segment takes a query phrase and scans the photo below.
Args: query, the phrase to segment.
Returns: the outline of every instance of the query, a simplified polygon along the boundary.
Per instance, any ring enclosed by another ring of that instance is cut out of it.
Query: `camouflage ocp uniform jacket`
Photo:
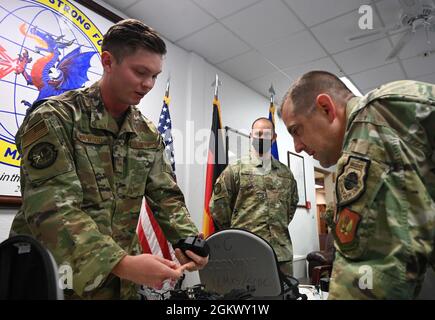
[[[182,193],[174,181],[172,169],[165,155],[163,142],[155,127],[140,112],[136,107],[130,106],[120,128],[104,107],[97,82],[89,88],[68,92],[60,96],[51,98],[42,104],[26,117],[16,136],[16,143],[21,156],[21,188],[23,203],[13,222],[11,233],[31,234],[41,241],[51,252],[59,265],[69,265],[73,271],[73,290],[65,290],[66,298],[92,298],[105,299],[136,298],[136,289],[132,282],[122,281],[110,272],[125,255],[140,253],[135,230],[137,225],[144,194],[168,240],[172,243],[198,232],[187,211]]]
[[[289,224],[293,218],[298,202],[298,195],[296,182],[289,168],[273,158],[268,167],[256,156],[246,156],[235,163],[227,166],[215,183],[212,197],[210,201],[210,211],[217,229],[238,228],[247,230],[267,240],[273,247],[279,261],[292,261],[293,257],[292,246],[288,229]]]
[[[332,227],[338,249],[334,263],[329,295],[333,299],[410,299],[416,297],[420,289],[428,264],[435,265],[434,253],[435,229],[435,85],[412,81],[398,81],[384,85],[361,98],[357,97],[351,99],[347,105],[347,124],[342,157],[338,160],[336,186],[337,210]]]

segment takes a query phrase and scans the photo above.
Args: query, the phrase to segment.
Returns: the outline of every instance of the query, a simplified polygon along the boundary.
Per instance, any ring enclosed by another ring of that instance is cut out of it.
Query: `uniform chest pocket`
[[[79,141],[76,145],[76,159],[77,173],[82,184],[84,204],[98,203],[102,200],[113,199],[113,194],[112,188],[108,176],[113,177],[113,172],[111,150],[109,137],[89,135],[90,134],[77,133],[77,137]]]
[[[146,183],[155,158],[156,149],[136,149],[130,147],[127,151],[125,162],[126,166],[125,171],[123,187],[119,189],[119,193],[132,198],[138,197],[142,197],[145,192]]]
[[[266,193],[264,180],[264,176],[258,174],[252,173],[244,173],[242,172],[240,176],[240,193],[242,197],[256,199],[264,201],[267,198]]]
[[[291,180],[290,176],[279,174],[278,174],[274,180],[274,188],[277,192],[280,199],[283,199],[288,200],[288,199],[291,195]]]

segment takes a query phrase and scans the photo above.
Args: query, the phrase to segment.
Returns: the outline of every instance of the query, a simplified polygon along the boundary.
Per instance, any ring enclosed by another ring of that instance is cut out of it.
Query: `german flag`
[[[206,173],[205,196],[203,220],[203,233],[205,238],[214,233],[215,229],[212,217],[209,208],[209,204],[213,191],[213,187],[217,179],[227,165],[227,159],[224,146],[224,139],[222,133],[222,125],[220,107],[220,103],[216,92],[213,102],[213,110],[211,132],[209,143],[207,166]]]

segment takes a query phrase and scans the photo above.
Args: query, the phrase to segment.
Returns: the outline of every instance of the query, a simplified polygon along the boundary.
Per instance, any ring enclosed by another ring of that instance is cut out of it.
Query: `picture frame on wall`
[[[297,206],[300,207],[307,207],[306,187],[305,170],[304,161],[304,157],[295,153],[288,151],[287,154],[288,165],[295,179],[297,184],[298,194],[299,200]]]
[[[123,19],[93,1],[78,0],[50,1],[46,0],[10,0],[2,2],[2,9],[0,13],[0,59],[2,63],[0,70],[0,90],[3,94],[0,103],[0,206],[9,207],[21,206],[20,167],[21,157],[15,144],[15,136],[26,115],[28,107],[37,101],[48,97],[34,83],[38,83],[40,76],[43,82],[42,73],[46,64],[57,70],[62,70],[65,77],[69,76],[67,84],[62,88],[63,92],[90,85],[101,77],[102,71],[100,53],[103,36],[110,26]],[[86,77],[81,73],[67,71],[79,62],[90,67],[83,69]],[[44,41],[51,44],[46,46],[44,50],[37,49]],[[75,62],[67,64],[68,59]],[[30,76],[33,81],[28,81]],[[43,84],[49,86],[49,82]]]

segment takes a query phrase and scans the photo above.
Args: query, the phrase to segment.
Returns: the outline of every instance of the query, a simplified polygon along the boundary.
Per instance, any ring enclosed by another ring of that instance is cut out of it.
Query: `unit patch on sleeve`
[[[358,225],[361,219],[360,215],[346,208],[339,213],[339,219],[336,225],[335,229],[335,233],[341,244],[348,244],[354,241]]]
[[[57,151],[54,145],[50,143],[46,142],[41,142],[32,147],[29,152],[28,157],[31,166],[36,169],[43,169],[48,167],[52,165],[55,161],[57,157]]]
[[[337,194],[338,206],[343,206],[355,201],[364,193],[366,186],[366,180],[368,175],[368,171],[370,164],[370,160],[360,158],[353,156],[349,156],[348,160],[337,179],[336,192]]]

